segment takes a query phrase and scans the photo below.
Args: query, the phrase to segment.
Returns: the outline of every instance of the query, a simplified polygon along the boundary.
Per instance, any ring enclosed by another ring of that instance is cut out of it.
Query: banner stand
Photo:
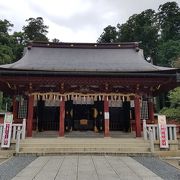
[[[4,120],[3,134],[2,136],[1,147],[4,148],[9,148],[10,146],[11,136],[12,130],[13,114],[11,113],[5,113]]]
[[[160,144],[160,148],[169,148],[168,139],[168,135],[166,121],[166,116],[164,115],[158,115],[158,120],[159,134]]]

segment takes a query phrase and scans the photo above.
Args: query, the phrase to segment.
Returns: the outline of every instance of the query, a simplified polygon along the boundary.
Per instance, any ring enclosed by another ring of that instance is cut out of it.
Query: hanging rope
[[[35,100],[38,100],[42,98],[42,100],[58,100],[62,101],[62,97],[64,97],[65,101],[71,100],[75,100],[82,99],[84,101],[89,100],[98,101],[96,100],[103,101],[105,96],[107,97],[107,100],[117,101],[120,100],[125,101],[130,101],[130,97],[135,96],[135,94],[133,93],[128,94],[120,93],[100,93],[94,94],[88,93],[90,94],[77,93],[73,92],[71,93],[67,93],[61,94],[57,92],[51,92],[45,93],[35,92],[28,95],[33,95]]]

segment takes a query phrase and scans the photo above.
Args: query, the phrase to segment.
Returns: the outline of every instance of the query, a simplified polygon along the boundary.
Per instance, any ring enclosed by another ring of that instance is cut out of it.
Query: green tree
[[[13,23],[12,25],[8,20],[4,19],[6,20],[0,20],[0,64],[2,64],[11,63],[12,61],[15,57],[13,53],[13,50],[11,46],[12,46],[13,39],[12,38],[9,34],[10,28],[13,27]]]
[[[171,104],[171,108],[172,107],[176,108],[180,106],[180,87],[179,87],[175,88],[175,89],[170,91],[169,93],[169,97],[168,95]]]
[[[11,24],[8,20],[4,19],[5,20],[0,20],[0,33],[8,34],[8,31],[12,30],[11,29],[12,26],[13,28],[13,24]]]
[[[158,55],[157,53],[158,64],[164,66],[170,66],[168,67],[176,66],[177,68],[178,60],[180,57],[180,40],[175,40],[177,41],[171,40],[169,40],[165,42],[161,42],[158,47]]]
[[[180,39],[180,8],[179,8],[177,3],[175,2],[168,2],[164,4],[159,6],[159,12],[157,14],[158,23],[160,27],[161,37],[163,40],[164,41],[171,40],[175,40]]]
[[[174,66],[178,67],[178,64],[180,56],[180,8],[179,8],[177,3],[175,2],[168,2],[164,4],[159,6],[159,7],[157,15],[158,24],[160,29],[160,37],[159,41],[157,58],[158,60],[158,64],[163,66],[167,66],[171,67]]]
[[[160,112],[160,113],[165,115],[169,118],[171,119],[175,119],[180,120],[180,87],[179,87],[175,88],[176,89],[170,91],[168,96],[170,103],[170,107],[168,108],[169,107],[164,107]]]
[[[158,42],[158,27],[157,23],[156,14],[154,10],[150,9],[144,11],[139,14],[135,14],[130,17],[126,23],[122,24],[117,24],[117,27],[111,26],[110,25],[105,28],[103,32],[98,39],[97,42],[105,43],[114,42],[130,42],[137,41],[137,42],[141,41],[140,47],[144,50],[145,57],[150,57],[155,60],[156,58]]]
[[[61,41],[59,39],[55,38],[51,40],[53,41],[51,42],[58,43]]]
[[[157,50],[158,42],[158,27],[157,22],[156,15],[155,11],[151,9],[147,9],[139,14],[135,14],[129,18],[127,22],[121,25],[118,25],[119,33],[119,41],[125,41],[129,42],[134,41],[141,41],[140,47],[144,50],[144,53],[145,57],[151,57],[154,61],[155,63]]]
[[[105,28],[104,29],[103,33],[101,34],[97,41],[99,43],[110,43],[117,42],[117,40],[118,36],[117,38],[118,33],[116,27],[110,25]]]
[[[15,59],[12,61],[16,61],[18,60],[22,57],[24,48],[26,45],[25,40],[25,36],[23,32],[14,32],[12,36],[13,41],[12,46],[13,44],[13,52],[15,56]]]
[[[0,45],[0,64],[4,64],[11,63],[15,57],[14,56],[12,48],[6,45]]]
[[[180,68],[180,57],[178,57],[173,63],[173,67],[178,68]]]
[[[25,35],[26,41],[34,40],[35,41],[48,41],[48,37],[47,39],[46,35],[48,32],[48,26],[44,25],[44,21],[42,17],[39,17],[35,18],[30,18],[25,21],[29,23],[27,24],[29,25],[23,26],[23,30]]]

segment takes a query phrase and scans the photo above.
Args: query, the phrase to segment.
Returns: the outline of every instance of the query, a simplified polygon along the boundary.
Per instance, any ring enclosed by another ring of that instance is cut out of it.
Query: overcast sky
[[[24,21],[31,17],[43,17],[45,24],[49,26],[49,30],[48,37],[51,41],[54,37],[64,42],[96,42],[97,39],[103,31],[104,28],[109,25],[113,25],[115,26],[119,23],[124,23],[133,14],[142,12],[143,10],[150,9],[158,10],[159,5],[172,0],[0,0],[0,20],[6,19],[15,25],[14,26],[13,31],[21,31],[23,25],[28,24]],[[175,1],[180,5],[180,0]]]

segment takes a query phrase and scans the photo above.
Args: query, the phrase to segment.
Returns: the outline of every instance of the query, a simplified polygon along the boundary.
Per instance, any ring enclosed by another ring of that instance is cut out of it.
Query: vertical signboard
[[[164,115],[158,115],[158,121],[159,129],[160,143],[160,148],[167,148],[169,147],[168,142],[168,136],[166,122],[166,116]]]
[[[10,143],[11,137],[12,128],[13,114],[9,113],[6,113],[4,119],[3,135],[2,136],[1,147],[5,148],[9,148],[10,147]]]

